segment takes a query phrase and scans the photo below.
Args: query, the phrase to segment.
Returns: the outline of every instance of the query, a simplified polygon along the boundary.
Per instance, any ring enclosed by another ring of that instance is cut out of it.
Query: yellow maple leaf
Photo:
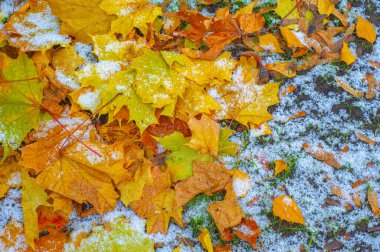
[[[182,226],[182,207],[175,207],[174,205],[175,191],[171,187],[172,185],[169,172],[161,172],[158,167],[153,167],[152,171],[153,183],[152,185],[145,185],[143,190],[141,199],[131,202],[130,206],[140,217],[147,218],[147,232],[152,233],[161,232],[165,234],[167,233],[169,222],[172,217],[178,225]]]
[[[3,28],[8,36],[8,40],[11,46],[19,47],[22,51],[40,51],[45,52],[46,50],[51,48],[55,45],[67,46],[70,42],[69,36],[59,35],[59,20],[55,17],[51,15],[49,6],[46,1],[39,0],[30,2],[30,8],[25,12],[15,12]]]
[[[192,117],[188,123],[192,133],[192,137],[188,145],[192,148],[199,151],[202,154],[208,154],[212,155],[216,157],[218,154],[218,150],[219,136],[220,128],[218,123],[206,115],[202,115],[202,119],[198,120]]]
[[[117,198],[119,197],[114,188],[112,181],[117,184],[123,180],[131,178],[128,172],[123,166],[125,162],[123,155],[123,148],[122,144],[118,144],[110,145],[87,142],[86,147],[80,143],[76,143],[70,146],[64,151],[63,156],[52,163],[39,174],[36,181],[40,185],[47,189],[62,195],[79,203],[90,202],[98,212],[102,213],[107,209],[115,206]],[[96,155],[93,151],[96,151]]]
[[[278,197],[273,200],[273,211],[274,215],[286,221],[300,224],[305,225],[305,222],[303,218],[302,213],[297,204],[290,196],[286,195],[283,195]]]
[[[57,16],[62,22],[61,29],[61,33],[71,35],[78,41],[85,43],[91,43],[91,39],[90,35],[101,34],[106,34],[110,30],[111,22],[116,18],[115,15],[109,15],[98,6],[103,0],[47,0],[50,6],[53,14]]]
[[[261,36],[259,36],[259,42],[260,46],[269,51],[273,53],[284,53],[284,52],[281,48],[279,43],[276,37],[272,34],[269,33]]]

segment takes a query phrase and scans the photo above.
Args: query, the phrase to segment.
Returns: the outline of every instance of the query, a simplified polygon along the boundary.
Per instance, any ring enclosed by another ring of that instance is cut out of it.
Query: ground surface
[[[250,175],[252,182],[252,187],[246,197],[239,200],[246,214],[253,216],[262,230],[259,246],[261,251],[307,250],[318,251],[324,248],[346,251],[380,251],[380,218],[373,215],[365,199],[368,186],[380,194],[380,93],[373,100],[357,99],[336,85],[334,78],[339,75],[354,88],[365,93],[368,86],[362,79],[367,72],[373,72],[380,82],[380,70],[370,66],[369,60],[380,61],[380,37],[372,47],[364,46],[359,40],[353,48],[358,55],[356,63],[349,68],[338,64],[328,64],[318,66],[284,82],[281,86],[281,90],[285,90],[289,85],[295,85],[296,91],[281,98],[281,102],[272,108],[272,113],[275,119],[269,123],[274,134],[255,138],[255,131],[245,131],[237,133],[231,138],[241,146],[241,153],[236,157],[225,157],[224,162],[231,168],[238,167]],[[183,230],[172,223],[167,236],[159,235],[150,236],[156,243],[158,251],[170,251],[184,241],[182,237],[187,238],[190,245],[194,243],[201,227],[208,227],[216,244],[220,242],[219,235],[206,210],[207,205],[212,201],[218,200],[218,194],[211,197],[199,195],[189,203],[184,214],[184,219],[187,228]],[[272,213],[272,198],[282,194],[284,190],[293,197],[301,209],[307,226],[290,225],[274,217]],[[73,235],[83,229],[89,230],[94,222],[101,223],[121,215],[126,216],[137,230],[144,230],[145,223],[130,210],[119,203],[115,210],[102,218],[96,215],[91,215],[83,219],[73,214],[69,228]],[[4,227],[10,218],[22,221],[19,190],[11,189],[7,197],[0,201],[0,227]],[[354,0],[349,18],[353,18],[358,14],[369,19],[375,26],[380,27],[380,1],[358,1]],[[339,170],[314,159],[301,147],[305,141],[311,146],[321,145],[327,151],[334,153],[343,167]],[[292,169],[280,177],[272,178],[272,169],[267,170],[262,160],[268,160],[270,163],[278,159],[284,159]],[[358,190],[363,204],[361,208],[354,206],[350,198],[343,199],[334,195],[330,189],[335,187],[340,187],[346,194],[353,195]],[[359,132],[378,142],[375,146],[361,141],[355,136],[355,132]],[[234,251],[252,250],[248,244],[241,241],[234,245]],[[306,117],[298,118],[286,123],[282,122],[299,111],[306,111]],[[183,251],[201,251],[200,245],[189,247],[183,244]],[[353,189],[352,183],[363,178],[366,182]],[[348,145],[349,152],[341,152]],[[19,246],[23,247],[21,236]],[[266,58],[267,63],[274,59]],[[351,205],[353,209],[348,209],[347,204]],[[4,6],[6,1],[0,1]]]

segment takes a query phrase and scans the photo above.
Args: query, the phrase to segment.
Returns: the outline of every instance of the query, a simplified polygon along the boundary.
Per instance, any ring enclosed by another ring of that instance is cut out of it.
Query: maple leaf
[[[120,33],[125,36],[129,34],[134,28],[138,28],[143,34],[146,34],[148,29],[148,25],[154,22],[157,17],[162,15],[162,11],[160,7],[152,4],[147,1],[143,0],[137,1],[124,0],[120,0],[116,2],[112,0],[103,0],[99,6],[109,14],[115,14],[119,17],[111,23],[111,31],[114,33]]]
[[[35,248],[34,241],[38,237],[39,233],[38,226],[38,219],[37,208],[42,205],[49,206],[47,201],[48,197],[46,193],[43,188],[38,185],[34,179],[30,177],[26,169],[21,169],[22,181],[22,199],[21,204],[23,211],[24,228],[25,236],[25,241],[30,247]]]
[[[116,192],[111,182],[113,180],[116,184],[130,177],[129,173],[123,166],[125,162],[123,155],[122,144],[116,144],[112,146],[103,144],[97,144],[89,142],[87,144],[92,150],[96,150],[97,156],[79,143],[74,144],[65,149],[63,156],[52,163],[41,172],[36,179],[37,183],[45,188],[71,199],[79,203],[90,202],[98,212],[102,213],[107,209],[115,206],[116,201],[119,196]]]
[[[161,55],[161,54],[145,48],[144,54],[133,59],[130,68],[136,70],[136,77],[135,82],[137,95],[141,98],[144,103],[152,103],[154,107],[161,108],[167,105],[175,104],[178,96],[182,96],[187,85],[185,78],[176,71],[172,70]]]
[[[187,179],[179,182],[175,186],[175,190],[176,194],[175,199],[175,206],[183,206],[195,196],[201,193],[205,193],[208,195],[220,191],[224,189],[228,183],[232,182],[232,177],[227,171],[224,165],[217,165],[212,163],[206,162],[194,162],[193,169],[193,175]]]
[[[77,137],[89,140],[89,136],[90,132],[94,132],[95,128],[91,126],[91,122],[86,114],[78,113],[73,117],[71,118],[59,118],[55,120],[44,121],[40,123],[39,131],[36,132],[30,135],[31,140],[35,141],[21,148],[22,153],[20,165],[34,170],[38,173],[40,172],[50,164],[59,158],[63,149],[69,145],[76,141]]]
[[[87,237],[81,239],[79,246],[75,246],[75,241],[73,242],[74,244],[68,244],[74,246],[67,246],[67,251],[73,252],[76,251],[80,252],[93,251],[105,252],[108,251],[139,251],[154,252],[154,242],[146,237],[143,232],[137,230],[123,217],[119,217],[114,219],[110,222],[105,223],[104,226],[95,226],[92,230],[91,234]]]
[[[191,117],[188,123],[192,133],[192,137],[188,145],[192,148],[199,151],[202,154],[209,154],[215,157],[218,155],[218,146],[220,129],[218,123],[213,120],[209,117],[205,115],[203,115],[200,120]]]
[[[30,2],[30,9],[26,12],[16,12],[5,25],[4,29],[9,39],[10,45],[18,47],[23,51],[42,51],[44,52],[55,45],[60,45],[64,47],[70,43],[69,37],[64,35],[59,35],[59,20],[51,14],[50,8],[47,2],[40,0]]]
[[[12,59],[3,54],[0,54],[0,79],[3,84],[0,88],[0,142],[4,147],[4,154],[3,158],[7,157],[10,149],[17,149],[27,134],[32,129],[38,129],[39,123],[44,114],[41,110],[40,106],[43,94],[44,83],[39,82],[37,73],[32,60],[28,58],[26,54],[22,54],[16,59]]]
[[[232,239],[231,228],[239,224],[244,216],[244,214],[238,202],[232,186],[232,183],[228,183],[225,187],[226,193],[225,197],[223,201],[218,201],[214,202],[207,207],[207,209],[214,221],[221,235],[222,241],[231,241]]]
[[[158,121],[155,115],[155,110],[151,104],[144,103],[141,98],[137,94],[134,88],[135,73],[130,71],[120,71],[115,74],[110,78],[107,86],[100,92],[99,96],[100,100],[100,104],[107,102],[111,100],[118,95],[121,97],[118,97],[109,105],[105,107],[100,112],[106,113],[111,110],[114,112],[108,114],[115,115],[120,111],[123,106],[127,106],[129,113],[129,119],[134,120],[136,124],[140,129],[141,133],[150,125],[158,123]]]
[[[245,73],[252,69],[248,66],[239,66],[235,71],[233,77],[233,82],[227,85],[222,86],[209,89],[209,92],[224,110],[216,114],[216,119],[233,119],[243,124],[248,126],[248,123],[252,123],[259,125],[268,120],[273,118],[267,110],[268,106],[279,103],[278,94],[279,83],[268,83],[264,85],[259,85],[255,83],[255,77],[248,81],[244,80]]]
[[[141,200],[134,201],[130,203],[131,208],[141,217],[147,218],[147,232],[150,233],[163,232],[161,233],[166,234],[171,217],[181,226],[183,225],[182,220],[182,208],[180,207],[174,206],[175,191],[170,187],[172,185],[169,172],[162,173],[158,167],[153,167],[152,171],[153,183],[152,185],[145,185],[142,195]]]
[[[90,43],[91,41],[90,35],[101,34],[107,33],[110,29],[111,22],[115,19],[115,15],[109,15],[98,6],[103,1],[101,0],[47,0],[52,10],[52,13],[58,17],[62,22],[61,29],[61,33],[72,35],[78,41],[85,43]]]
[[[193,161],[208,161],[212,159],[211,156],[206,155],[202,155],[195,150],[188,146],[189,141],[182,134],[178,132],[174,132],[173,134],[166,136],[162,138],[155,138],[162,146],[168,150],[172,151],[172,153],[168,155],[166,161],[167,165],[167,169],[170,173],[174,182],[185,179],[189,178],[193,173]]]
[[[297,204],[290,196],[286,195],[283,195],[278,197],[273,200],[273,211],[274,215],[282,219],[290,222],[297,223],[304,225],[305,225],[305,222],[303,218],[302,213]]]
[[[153,183],[153,180],[151,172],[151,168],[152,164],[150,162],[144,161],[139,167],[137,171],[135,173],[132,181],[126,181],[119,184],[118,187],[119,190],[121,195],[121,200],[125,206],[128,206],[131,202],[142,199],[141,198],[145,185],[149,185]]]

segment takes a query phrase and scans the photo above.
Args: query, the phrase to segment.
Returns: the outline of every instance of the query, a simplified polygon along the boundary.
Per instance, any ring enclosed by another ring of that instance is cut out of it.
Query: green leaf
[[[230,156],[234,156],[236,155],[236,151],[240,148],[239,147],[236,143],[232,142],[229,141],[229,138],[234,132],[235,131],[227,128],[222,128],[220,131],[219,135],[218,152],[218,156],[228,155]]]
[[[40,104],[42,100],[42,92],[45,85],[39,82],[37,73],[32,60],[28,58],[26,54],[22,54],[16,59],[12,59],[0,53],[0,79],[6,80],[1,82],[0,89],[0,142],[4,147],[4,159],[9,154],[10,148],[17,149],[20,145],[27,134],[33,129],[38,129],[40,120],[42,119],[43,112],[41,111]]]
[[[185,138],[181,133],[177,132],[162,138],[154,138],[166,149],[173,152],[167,157],[166,162],[170,173],[174,182],[179,180],[183,180],[193,175],[193,161],[211,161],[212,157],[209,155],[203,155],[198,153],[198,152],[187,145],[189,139]]]
[[[135,73],[131,71],[120,71],[113,75],[110,79],[108,84],[102,92],[101,91],[100,97],[102,101],[102,104],[104,104],[112,99],[119,94],[119,95],[110,105],[105,107],[106,110],[113,109],[115,114],[125,105],[129,109],[130,115],[130,120],[134,120],[136,124],[142,132],[150,125],[159,123],[155,115],[155,111],[154,107],[150,104],[143,103],[142,99],[137,95],[133,87],[135,77]]]
[[[82,240],[78,248],[73,245],[71,246],[67,246],[67,251],[85,252],[89,251],[106,252],[110,251],[114,252],[133,251],[139,251],[154,252],[154,242],[147,238],[146,234],[140,231],[135,229],[123,217],[115,218],[111,223],[105,223],[106,227],[101,226],[97,226],[92,230],[92,234],[88,237]]]
[[[167,105],[175,103],[177,101],[177,97],[183,95],[188,83],[184,77],[176,71],[171,69],[159,52],[155,52],[145,48],[144,54],[134,59],[129,67],[136,70],[136,78],[135,82],[137,95],[141,98],[144,103],[152,103],[154,107],[161,108]]]

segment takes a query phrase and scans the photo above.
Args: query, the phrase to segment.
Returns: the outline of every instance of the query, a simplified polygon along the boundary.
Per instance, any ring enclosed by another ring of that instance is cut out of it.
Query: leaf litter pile
[[[380,1],[281,0],[275,1],[176,1],[152,2],[141,0],[48,0],[10,1],[0,1],[0,156],[0,251],[7,251],[259,251],[375,250],[380,247],[379,183],[380,179],[380,103],[379,98],[380,50],[377,39],[380,11]]]

